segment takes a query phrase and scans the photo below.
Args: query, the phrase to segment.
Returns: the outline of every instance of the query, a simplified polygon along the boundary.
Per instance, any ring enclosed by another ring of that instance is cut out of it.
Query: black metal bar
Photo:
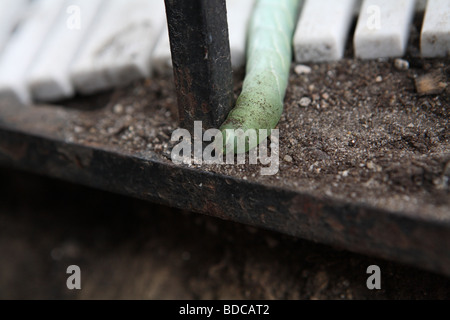
[[[193,132],[194,121],[203,121],[203,129],[217,128],[224,122],[233,105],[233,84],[225,0],[165,0],[175,80],[178,99],[180,126]]]

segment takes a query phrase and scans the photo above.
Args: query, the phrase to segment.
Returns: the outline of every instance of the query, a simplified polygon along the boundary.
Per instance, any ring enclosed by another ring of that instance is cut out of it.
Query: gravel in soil
[[[280,131],[280,172],[273,176],[260,176],[261,165],[188,165],[199,169],[237,177],[247,180],[296,190],[321,197],[336,199],[373,206],[383,209],[404,212],[419,212],[429,218],[450,221],[449,203],[450,180],[449,114],[450,86],[435,95],[420,95],[416,92],[415,79],[424,74],[440,72],[447,83],[449,74],[448,59],[423,60],[412,56],[408,59],[409,69],[398,70],[395,60],[360,61],[348,58],[335,63],[319,64],[308,64],[312,73],[295,74],[295,64],[291,69],[290,82],[285,101],[285,109],[278,127]],[[80,111],[79,117],[64,130],[67,139],[80,143],[101,145],[143,155],[160,157],[161,161],[171,161],[171,150],[176,143],[170,141],[172,133],[177,127],[177,104],[172,78],[166,75],[160,75],[154,79],[136,83],[131,86],[93,97],[70,101],[66,105],[73,108],[89,105],[104,106],[100,108]],[[239,94],[242,85],[243,71],[235,74],[235,95]]]

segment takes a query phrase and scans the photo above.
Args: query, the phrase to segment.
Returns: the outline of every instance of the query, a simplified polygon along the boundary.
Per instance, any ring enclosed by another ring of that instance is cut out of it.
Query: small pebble
[[[308,74],[309,74],[313,71],[312,70],[309,66],[303,65],[297,65],[294,70],[297,75]]]
[[[409,68],[409,62],[403,59],[397,58],[399,59],[395,59],[394,64],[395,68],[402,71],[410,69]]]
[[[372,170],[376,168],[373,162],[369,161],[366,165],[366,167],[370,170]]]
[[[113,111],[115,114],[119,114],[123,113],[124,109],[123,105],[119,104],[117,104],[113,107]]]
[[[375,80],[376,80],[377,83],[379,83],[383,81],[383,78],[381,76],[377,76]]]
[[[299,103],[301,107],[307,107],[312,103],[311,99],[307,97],[303,97],[300,101]]]
[[[290,163],[294,160],[293,159],[290,155],[286,155],[284,158],[285,161]]]
[[[328,93],[324,93],[323,95],[322,93],[322,98],[326,100],[328,100],[330,97]]]

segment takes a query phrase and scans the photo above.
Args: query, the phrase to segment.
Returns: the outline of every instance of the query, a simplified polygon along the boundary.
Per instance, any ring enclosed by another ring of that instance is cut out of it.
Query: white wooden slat
[[[355,8],[358,3],[356,0],[342,0],[338,1],[332,0],[307,0],[304,4],[296,31],[294,37],[294,43],[295,57],[297,62],[319,61],[331,61],[341,59],[344,53],[345,47],[352,21]]]
[[[134,0],[108,0],[99,17],[86,44],[82,48],[80,54],[71,69],[71,78],[76,88],[79,92],[87,94],[117,86],[125,85],[137,79],[151,75],[151,58],[157,41],[162,32],[165,21],[164,1]]]
[[[399,57],[404,56],[410,32],[410,25],[412,21],[415,10],[415,0],[364,0],[355,33],[354,42],[355,53],[358,58],[369,59],[395,57]]]
[[[450,54],[450,0],[429,0],[427,5],[421,37],[421,52],[423,57],[444,57]]]
[[[16,25],[24,14],[29,4],[29,0],[0,0],[0,54],[7,41],[11,35],[11,33]]]
[[[245,65],[246,61],[246,53],[247,31],[253,10],[255,1],[253,0],[227,0],[228,22],[232,65],[235,70]]]
[[[156,45],[155,51],[152,58],[152,64],[155,71],[160,74],[166,74],[172,72],[172,67],[171,52],[170,43],[167,24],[166,23],[162,32],[161,36]]]
[[[26,85],[25,77],[28,70],[39,51],[43,45],[50,29],[62,8],[63,1],[47,0],[35,0],[32,4],[32,6],[26,20],[19,26],[8,42],[0,58],[0,96],[9,96],[16,99],[24,104],[29,104],[31,101],[29,92]]]
[[[104,0],[66,0],[63,9],[60,14],[50,33],[45,46],[40,53],[27,76],[27,84],[34,98],[43,101],[53,101],[74,96],[74,88],[70,80],[69,69],[80,47],[90,32],[91,26]]]

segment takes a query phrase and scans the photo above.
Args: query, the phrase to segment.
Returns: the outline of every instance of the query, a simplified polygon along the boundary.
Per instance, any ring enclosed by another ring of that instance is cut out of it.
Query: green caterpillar
[[[298,16],[301,0],[257,0],[249,26],[246,73],[242,91],[237,101],[236,106],[230,113],[220,129],[223,136],[224,153],[237,152],[235,130],[241,129],[245,132],[249,129],[257,130],[266,129],[267,134],[264,139],[270,134],[270,130],[276,127],[281,117],[287,87],[292,56],[292,40]],[[257,144],[246,143],[246,152],[256,147],[261,140],[259,138]],[[228,146],[233,146],[233,150],[226,150]]]

